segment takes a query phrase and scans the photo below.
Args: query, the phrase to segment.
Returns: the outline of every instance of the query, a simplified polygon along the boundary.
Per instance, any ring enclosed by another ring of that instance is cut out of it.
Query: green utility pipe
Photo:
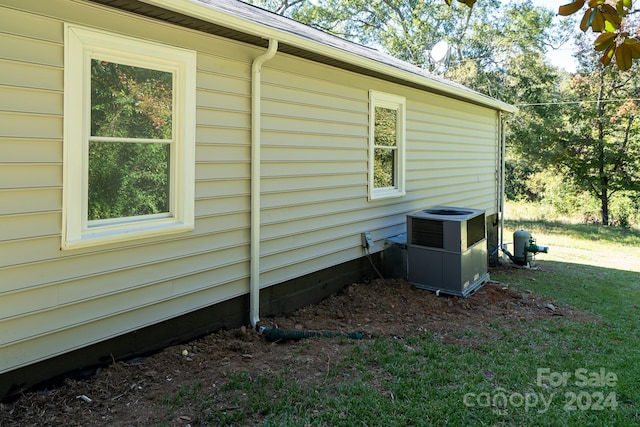
[[[267,340],[272,341],[278,341],[280,340],[287,341],[291,340],[295,341],[307,338],[318,337],[327,338],[342,337],[352,339],[362,339],[363,335],[360,333],[345,333],[321,331],[287,330],[276,328],[261,327],[259,330],[262,335],[264,335]]]
[[[525,252],[528,252],[536,254],[539,253],[548,253],[548,249],[550,249],[546,246],[540,246],[536,244],[535,239],[531,238],[530,238],[527,246],[524,247]]]

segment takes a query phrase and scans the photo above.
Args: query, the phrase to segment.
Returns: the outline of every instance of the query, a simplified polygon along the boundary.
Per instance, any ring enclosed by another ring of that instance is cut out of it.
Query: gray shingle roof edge
[[[220,25],[232,27],[236,30],[265,38],[273,38],[303,49],[314,49],[321,54],[366,68],[371,68],[378,72],[403,80],[411,81],[413,87],[417,85],[423,86],[426,90],[431,90],[457,98],[505,112],[512,113],[517,111],[516,107],[430,73],[414,65],[374,49],[341,38],[304,24],[238,0],[141,0],[144,2]]]

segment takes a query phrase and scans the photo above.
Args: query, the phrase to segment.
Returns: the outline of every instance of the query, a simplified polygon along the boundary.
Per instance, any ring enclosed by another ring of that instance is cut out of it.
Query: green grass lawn
[[[535,269],[505,269],[492,272],[492,278],[520,291],[543,295],[558,304],[586,313],[579,319],[559,316],[523,322],[516,329],[496,320],[487,331],[468,332],[478,345],[466,346],[446,344],[427,333],[403,338],[385,337],[358,342],[347,357],[331,366],[322,382],[313,385],[301,383],[287,373],[254,377],[236,373],[224,387],[233,405],[233,397],[242,394],[241,408],[226,413],[218,412],[202,422],[219,425],[243,425],[252,424],[282,426],[317,425],[366,426],[441,425],[464,426],[631,426],[640,424],[640,232],[594,225],[571,224],[515,215],[504,224],[508,233],[521,228],[529,230],[541,245],[550,246],[549,254],[538,254]],[[198,394],[197,383],[167,401],[175,404],[180,399],[193,399],[206,408],[208,397]]]

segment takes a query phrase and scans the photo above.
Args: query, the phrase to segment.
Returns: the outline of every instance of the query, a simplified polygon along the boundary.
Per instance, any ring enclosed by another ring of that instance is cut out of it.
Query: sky
[[[539,6],[546,7],[555,11],[557,11],[558,6],[565,4],[567,4],[571,2],[571,0],[565,0],[567,1],[559,0],[533,0],[533,4],[537,6]]]
[[[570,72],[574,72],[576,68],[576,62],[572,55],[573,49],[571,44],[567,43],[557,50],[547,52],[547,56],[552,64],[564,69]],[[558,7],[561,5],[567,4],[571,2],[571,0],[532,0],[533,5],[536,6],[544,7],[551,10],[555,13],[557,13]]]

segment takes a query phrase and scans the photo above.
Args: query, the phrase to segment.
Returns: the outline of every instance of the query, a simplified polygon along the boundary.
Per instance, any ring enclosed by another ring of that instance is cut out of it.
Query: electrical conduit
[[[269,45],[266,52],[254,59],[252,67],[251,112],[251,201],[250,272],[250,320],[252,327],[256,327],[259,321],[260,283],[260,231],[261,217],[260,212],[261,196],[261,72],[263,64],[274,57],[278,48],[278,41],[274,39],[269,39]]]

